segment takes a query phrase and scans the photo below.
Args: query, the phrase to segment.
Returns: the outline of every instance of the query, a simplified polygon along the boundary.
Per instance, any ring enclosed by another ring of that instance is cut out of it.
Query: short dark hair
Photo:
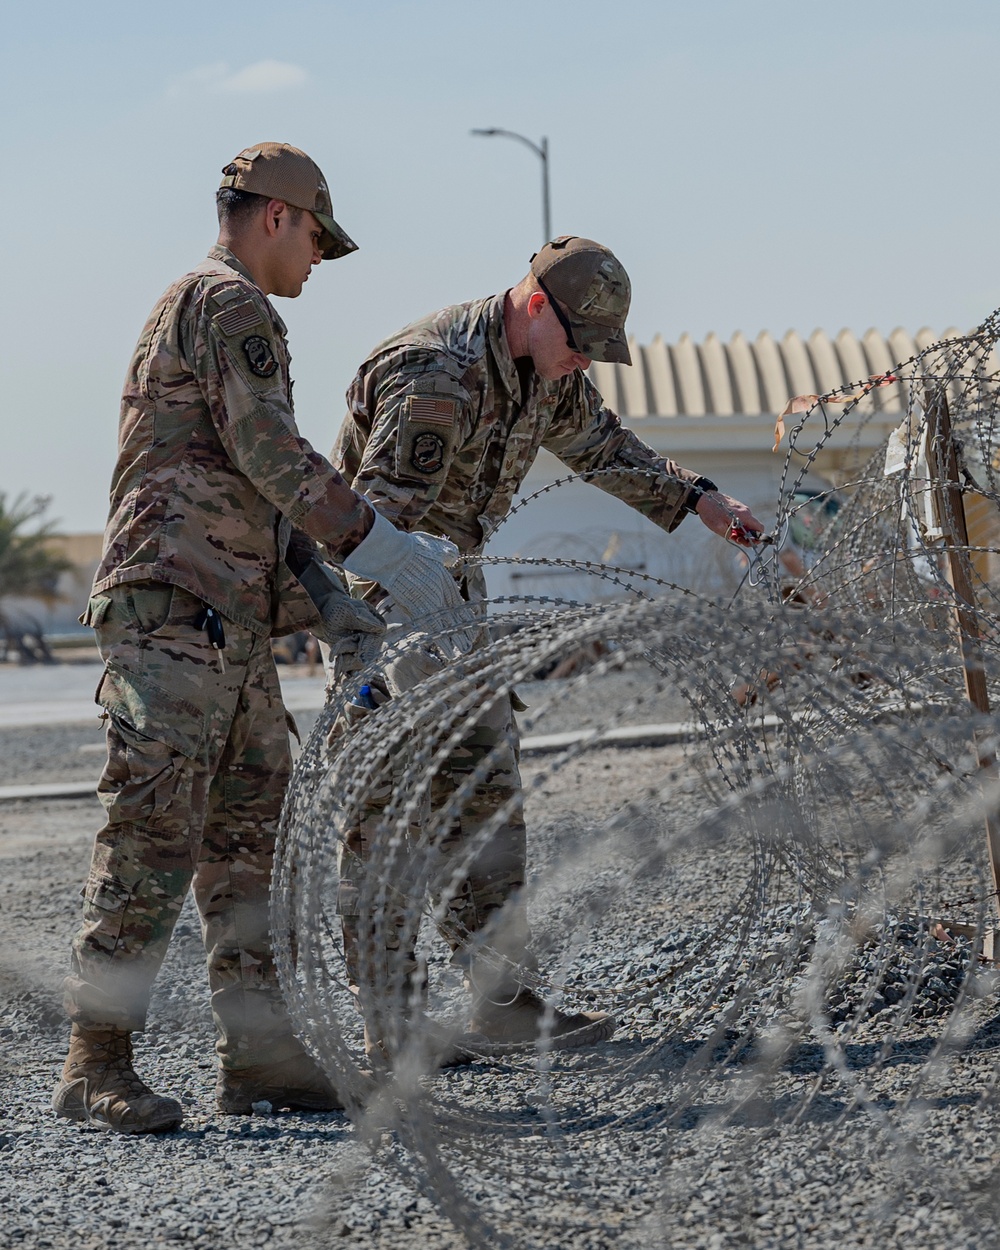
[[[233,188],[221,188],[217,193],[217,212],[220,225],[225,225],[235,229],[244,225],[263,208],[267,201],[262,195]]]
[[[216,195],[219,226],[226,226],[232,231],[238,231],[247,225],[267,204],[269,197],[235,188],[220,188]],[[301,218],[303,210],[289,205],[291,225],[297,225]]]

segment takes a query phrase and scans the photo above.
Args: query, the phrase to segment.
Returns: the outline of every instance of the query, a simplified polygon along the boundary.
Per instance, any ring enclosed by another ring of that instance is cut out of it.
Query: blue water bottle
[[[352,705],[361,707],[370,710],[376,710],[378,706],[372,694],[371,686],[368,684],[363,684],[360,688],[357,695],[351,700]]]

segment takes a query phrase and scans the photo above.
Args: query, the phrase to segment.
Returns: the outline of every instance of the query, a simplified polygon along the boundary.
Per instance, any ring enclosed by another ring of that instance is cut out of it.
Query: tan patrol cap
[[[285,143],[265,142],[242,151],[224,169],[220,189],[231,188],[283,201],[293,207],[311,212],[325,229],[321,241],[323,259],[336,259],[357,250],[357,246],[335,221],[328,186],[320,169],[304,152]]]
[[[592,240],[575,236],[562,236],[546,244],[531,258],[531,273],[549,294],[565,306],[577,350],[591,359],[631,365],[631,358],[624,331],[631,295],[630,281],[624,268],[610,250]]]

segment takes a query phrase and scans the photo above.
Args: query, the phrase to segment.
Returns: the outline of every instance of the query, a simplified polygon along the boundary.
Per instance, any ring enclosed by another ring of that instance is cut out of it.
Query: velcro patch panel
[[[216,315],[215,321],[225,336],[232,337],[253,327],[264,323],[265,319],[259,307],[251,300],[244,300],[226,308],[223,312]]]
[[[415,424],[446,427],[450,429],[454,424],[458,405],[455,399],[438,397],[431,395],[410,395],[407,401],[406,420]]]

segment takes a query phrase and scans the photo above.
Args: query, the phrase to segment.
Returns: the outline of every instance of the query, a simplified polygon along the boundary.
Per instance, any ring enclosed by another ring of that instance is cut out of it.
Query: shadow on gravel
[[[1000,1013],[981,1026],[965,1043],[964,1050],[971,1052],[984,1052],[1000,1048]]]
[[[716,1128],[764,1128],[826,1126],[849,1123],[856,1117],[866,1124],[870,1123],[870,1111],[888,1112],[903,1107],[913,1111],[918,1105],[922,1112],[976,1106],[981,1102],[980,1096],[974,1093],[915,1099],[882,1097],[869,1100],[866,1108],[854,1100],[821,1093],[805,1100],[801,1094],[786,1094],[774,1098],[758,1097],[735,1110],[726,1102],[691,1105],[679,1116],[668,1123],[674,1131],[690,1131],[710,1126]]]
[[[350,1119],[342,1113],[330,1112],[310,1116],[288,1113],[287,1123],[282,1115],[274,1117],[279,1123],[265,1125],[260,1119],[256,1124],[230,1125],[210,1124],[198,1129],[182,1129],[170,1135],[173,1141],[187,1141],[193,1144],[203,1145],[218,1140],[246,1139],[273,1140],[280,1139],[288,1142],[301,1143],[330,1141],[331,1129],[339,1129],[345,1132],[354,1132]],[[314,1123],[328,1126],[324,1128],[313,1127]]]
[[[648,1101],[636,1107],[626,1115],[619,1116],[608,1113],[601,1115],[592,1115],[589,1108],[560,1107],[559,1114],[572,1118],[572,1123],[559,1135],[566,1136],[584,1132],[590,1133],[612,1129],[617,1133],[645,1133],[663,1126],[669,1114],[669,1104],[662,1101]]]
[[[615,1058],[632,1058],[636,1069],[646,1074],[659,1074],[666,1077],[686,1070],[741,1069],[752,1063],[756,1057],[754,1039],[746,1037],[704,1040],[669,1034],[663,1037],[616,1047]]]
[[[921,1039],[893,1044],[885,1040],[866,1043],[848,1043],[842,1047],[848,1071],[863,1071],[873,1067],[884,1068],[924,1064],[938,1042],[938,1038],[926,1037]]]

